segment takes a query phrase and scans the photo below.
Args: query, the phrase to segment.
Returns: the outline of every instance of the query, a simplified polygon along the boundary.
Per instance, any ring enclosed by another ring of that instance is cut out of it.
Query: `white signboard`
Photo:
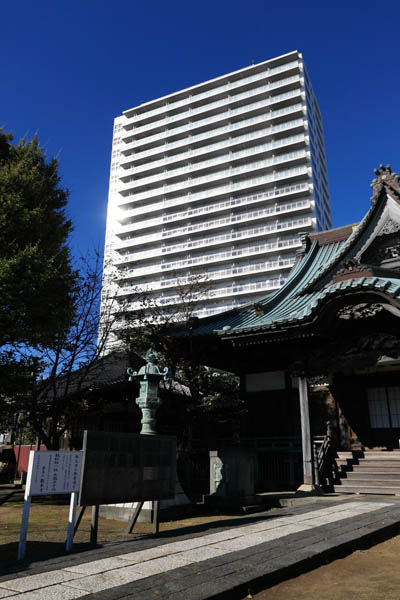
[[[75,452],[69,451],[31,451],[30,453],[25,496],[45,495],[54,494],[66,494],[79,491],[81,469],[83,453],[80,451]]]
[[[20,537],[18,549],[18,560],[24,559],[31,501],[31,496],[55,494],[71,494],[68,528],[66,547],[67,551],[71,550],[73,540],[77,498],[77,492],[79,491],[83,452],[59,451],[30,451],[24,501],[24,505],[21,523]]]

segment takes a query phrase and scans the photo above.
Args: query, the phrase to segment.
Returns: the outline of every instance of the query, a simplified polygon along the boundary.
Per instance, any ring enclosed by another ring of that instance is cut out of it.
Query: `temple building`
[[[284,286],[273,294],[243,307],[210,317],[194,320],[180,335],[180,344],[189,348],[193,359],[240,375],[248,409],[247,417],[241,428],[241,440],[259,439],[257,447],[278,460],[279,448],[285,448],[287,466],[290,447],[284,440],[302,438],[302,473],[293,474],[305,488],[312,488],[321,474],[324,448],[334,443],[337,460],[345,449],[349,453],[342,456],[353,471],[353,464],[365,459],[371,467],[365,479],[358,473],[358,490],[400,494],[399,468],[392,462],[399,459],[400,413],[400,197],[399,176],[381,165],[372,184],[373,192],[370,208],[360,223],[322,232],[306,234],[295,264]],[[390,478],[390,469],[386,484],[382,483],[382,461],[389,458],[393,473],[397,467],[397,476]],[[335,484],[341,491],[357,491],[351,475]],[[314,435],[320,435],[320,452],[315,453]],[[328,435],[324,430],[323,421],[327,416],[330,420]],[[279,473],[272,476],[272,466],[266,478],[285,479]],[[283,457],[275,471],[286,469]]]

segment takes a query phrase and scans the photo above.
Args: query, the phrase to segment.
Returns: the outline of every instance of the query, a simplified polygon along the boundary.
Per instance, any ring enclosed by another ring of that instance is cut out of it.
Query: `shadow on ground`
[[[279,513],[269,514],[259,514],[248,516],[237,516],[227,517],[221,513],[221,519],[209,521],[209,519],[218,517],[214,511],[202,511],[197,509],[190,512],[190,516],[185,513],[185,519],[181,520],[177,519],[166,522],[161,521],[160,525],[168,528],[156,535],[149,533],[139,533],[125,534],[122,540],[100,543],[96,548],[112,545],[117,546],[122,544],[131,543],[133,547],[128,550],[134,551],[135,540],[142,539],[163,540],[163,544],[178,537],[199,535],[206,533],[211,533],[221,528],[227,528],[251,524],[273,518],[279,518]],[[0,546],[0,575],[4,575],[24,571],[34,564],[46,560],[68,556],[65,547],[65,541],[60,542],[48,541],[28,541],[26,547],[26,559],[17,562],[18,542],[7,543]],[[96,560],[98,556],[91,557],[89,551],[95,548],[88,542],[75,542],[71,554],[89,552],[83,561],[88,562]],[[205,521],[195,524],[190,524],[191,518]],[[127,526],[121,522],[121,529]],[[285,510],[285,516],[289,515]]]
[[[31,564],[57,557],[66,556],[65,543],[57,542],[50,542],[28,541],[26,547],[26,559],[19,561],[17,560],[18,542],[14,542],[0,546],[0,575],[4,575],[23,571],[28,568]],[[79,543],[74,545],[73,553],[84,552],[94,547],[87,543]]]

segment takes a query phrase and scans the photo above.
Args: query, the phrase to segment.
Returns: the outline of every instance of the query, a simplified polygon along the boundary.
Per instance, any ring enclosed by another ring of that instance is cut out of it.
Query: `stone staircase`
[[[336,481],[334,487],[334,491],[341,494],[349,493],[356,494],[383,494],[400,495],[400,450],[387,451],[383,450],[365,450],[367,451],[337,452],[336,462],[338,479]]]

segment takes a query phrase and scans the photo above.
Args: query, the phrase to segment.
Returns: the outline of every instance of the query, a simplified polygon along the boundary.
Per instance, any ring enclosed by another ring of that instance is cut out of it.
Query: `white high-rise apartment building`
[[[115,284],[119,295],[132,310],[137,306],[128,296],[137,286],[151,290],[159,302],[175,310],[180,301],[175,286],[203,273],[213,285],[212,293],[199,304],[197,316],[208,315],[254,301],[281,286],[294,262],[296,250],[302,245],[298,233],[331,228],[331,215],[321,114],[301,54],[295,51],[131,108],[115,119],[113,141],[105,252],[105,270],[117,267],[118,276]]]

